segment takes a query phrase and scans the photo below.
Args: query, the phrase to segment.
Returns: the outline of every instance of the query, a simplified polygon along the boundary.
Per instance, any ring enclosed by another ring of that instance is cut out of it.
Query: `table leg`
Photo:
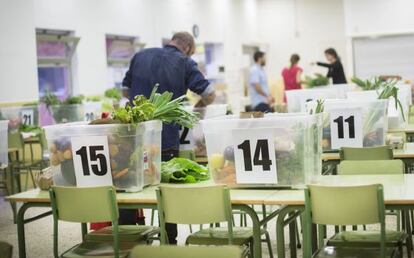
[[[294,221],[289,224],[289,231],[290,247],[291,257],[297,257],[297,253],[296,248],[297,248],[296,243],[296,230],[298,230],[296,226],[296,221]],[[290,215],[293,215],[291,212]]]
[[[42,218],[48,216],[52,214],[52,211],[49,211],[28,219],[26,220],[25,221],[24,216],[27,210],[32,207],[50,207],[50,204],[46,203],[24,203],[20,208],[18,211],[17,216],[17,226],[18,240],[19,258],[25,258],[26,256],[25,239],[25,230],[24,226],[25,224]]]
[[[240,210],[246,213],[251,218],[253,226],[253,257],[256,258],[260,258],[262,257],[261,238],[260,230],[261,224],[259,220],[258,216],[256,212],[253,208],[248,205],[233,205],[235,208]]]

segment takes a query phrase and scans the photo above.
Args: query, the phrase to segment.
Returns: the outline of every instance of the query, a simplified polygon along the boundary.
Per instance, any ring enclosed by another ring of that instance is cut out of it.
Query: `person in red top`
[[[300,57],[298,54],[292,54],[291,58],[290,59],[290,67],[287,67],[283,69],[282,73],[283,81],[284,79],[285,91],[289,90],[300,89],[301,89],[301,80],[302,68],[299,67],[298,64]],[[284,95],[284,100],[285,104],[287,102],[286,97],[286,95]]]

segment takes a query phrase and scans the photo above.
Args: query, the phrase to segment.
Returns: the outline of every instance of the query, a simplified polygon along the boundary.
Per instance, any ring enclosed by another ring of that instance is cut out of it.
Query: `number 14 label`
[[[345,109],[337,109],[330,111],[331,145],[331,149],[338,149],[342,147],[363,147],[363,140],[362,117],[362,110],[359,108],[349,108]]]
[[[233,142],[235,156],[236,176],[236,182],[242,184],[277,184],[277,173],[273,131],[270,129],[249,129],[247,130],[233,130]]]

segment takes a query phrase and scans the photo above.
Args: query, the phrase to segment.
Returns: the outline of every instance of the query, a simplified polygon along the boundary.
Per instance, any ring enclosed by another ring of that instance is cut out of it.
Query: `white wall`
[[[289,64],[290,55],[297,52],[301,57],[300,65],[304,68],[304,73],[311,74],[314,72],[326,73],[326,69],[310,66],[310,62],[321,61],[325,61],[323,51],[329,47],[334,47],[342,58],[342,62],[347,63],[343,13],[343,4],[342,0],[266,0],[260,0],[260,4],[259,15],[261,23],[259,28],[261,41],[269,43],[269,57],[268,66],[269,76],[275,78],[279,78],[282,68]]]
[[[33,28],[34,21],[33,2],[25,0],[0,0],[0,92],[0,102],[20,100],[21,101],[30,101],[37,100],[38,92],[36,61],[35,32]]]
[[[198,24],[200,29],[200,38],[196,41],[203,42],[223,43],[224,64],[226,69],[226,81],[229,86],[230,99],[231,103],[239,103],[243,88],[242,71],[243,65],[242,44],[258,44],[267,46],[269,63],[268,68],[270,79],[280,78],[280,71],[287,63],[291,53],[298,52],[303,58],[302,63],[309,73],[315,70],[307,66],[309,62],[323,59],[323,50],[330,46],[336,47],[341,54],[345,48],[342,0],[202,0],[25,0],[1,2],[0,15],[4,11],[3,4],[10,7],[5,13],[14,18],[13,30],[9,29],[7,34],[29,38],[30,45],[24,54],[25,66],[21,73],[34,75],[23,78],[32,83],[23,83],[28,89],[26,97],[18,94],[11,94],[3,88],[5,83],[1,83],[0,95],[3,100],[12,101],[20,101],[37,96],[35,37],[35,28],[74,30],[76,36],[81,37],[76,54],[74,92],[87,95],[101,93],[106,87],[107,69],[106,65],[105,34],[113,34],[138,36],[148,46],[161,46],[161,38],[169,38],[174,31],[185,30],[190,31],[193,24]],[[28,3],[23,14],[19,2]],[[7,63],[0,59],[0,66],[11,66],[13,62]],[[2,74],[11,82],[11,78],[1,70]],[[14,62],[15,66],[19,66],[20,62]],[[13,39],[9,45],[15,44]]]
[[[391,34],[410,33],[414,33],[414,20],[412,16],[414,8],[414,1],[410,0],[344,0],[345,31],[347,38],[347,55],[349,60],[348,69],[352,70],[352,36],[383,35]]]

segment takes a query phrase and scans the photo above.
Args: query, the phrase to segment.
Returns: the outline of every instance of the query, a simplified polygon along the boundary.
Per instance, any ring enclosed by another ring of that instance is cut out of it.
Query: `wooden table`
[[[250,217],[253,225],[254,243],[253,250],[254,257],[261,258],[262,253],[261,244],[261,236],[260,231],[261,227],[269,221],[277,216],[279,210],[275,211],[264,219],[260,220],[256,212],[250,205],[263,205],[266,200],[275,194],[278,190],[266,189],[259,190],[245,189],[233,189],[230,191],[231,197],[231,201],[233,209],[242,211]],[[16,203],[23,203],[17,214],[18,241],[19,249],[19,257],[22,258],[26,257],[25,242],[25,232],[24,225],[41,218],[51,215],[51,210],[32,218],[24,218],[26,210],[32,207],[50,207],[49,192],[35,189],[6,197],[7,200]],[[155,192],[156,186],[152,186],[144,189],[143,191],[135,193],[117,193],[117,199],[119,208],[133,209],[146,208],[156,208],[157,201]],[[184,185],[182,186],[187,187],[214,185],[211,181],[197,184]],[[83,233],[87,232],[85,223],[82,227]]]

